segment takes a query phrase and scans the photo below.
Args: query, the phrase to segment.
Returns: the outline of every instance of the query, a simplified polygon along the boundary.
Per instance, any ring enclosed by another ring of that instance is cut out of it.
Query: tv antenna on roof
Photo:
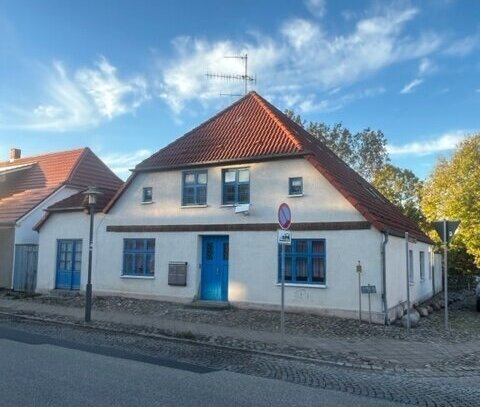
[[[244,74],[234,74],[212,73],[206,73],[205,76],[209,79],[237,80],[244,81],[244,95],[248,94],[248,82],[256,84],[256,75],[252,76],[248,75],[248,55],[246,52],[244,55],[240,55],[226,56],[224,58],[234,59],[238,59],[243,60],[244,64]],[[227,94],[221,93],[220,96],[244,96],[239,94]]]

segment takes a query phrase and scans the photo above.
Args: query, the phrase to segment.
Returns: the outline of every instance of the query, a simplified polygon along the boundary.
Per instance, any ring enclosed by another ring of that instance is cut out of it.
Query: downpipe
[[[386,246],[389,240],[389,236],[388,231],[383,232],[384,239],[381,245],[381,250],[382,272],[382,296],[384,312],[384,324],[387,325],[389,324],[388,311],[387,299],[386,278]]]

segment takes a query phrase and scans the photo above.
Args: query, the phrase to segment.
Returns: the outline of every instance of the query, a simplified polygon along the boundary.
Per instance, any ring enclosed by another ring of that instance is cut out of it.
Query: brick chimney
[[[16,160],[21,158],[21,149],[13,148],[11,148],[10,151],[9,157],[9,161],[12,162]]]

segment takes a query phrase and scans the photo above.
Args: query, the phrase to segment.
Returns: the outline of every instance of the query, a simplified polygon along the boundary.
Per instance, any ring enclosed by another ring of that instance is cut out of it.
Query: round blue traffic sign
[[[282,229],[286,230],[290,227],[291,223],[291,211],[289,207],[286,203],[282,203],[279,207],[278,212],[278,220],[279,224]]]

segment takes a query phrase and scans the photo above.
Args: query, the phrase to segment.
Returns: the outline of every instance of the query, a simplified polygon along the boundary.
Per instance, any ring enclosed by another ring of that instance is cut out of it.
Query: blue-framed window
[[[250,203],[250,173],[248,168],[239,168],[235,169],[224,169],[222,175],[222,204],[226,205],[235,204],[245,204]]]
[[[153,188],[151,187],[144,187],[142,193],[142,202],[145,203],[152,202],[153,200]]]
[[[289,283],[326,285],[326,243],[325,239],[292,239],[292,245],[285,245],[285,281]],[[278,271],[278,280],[281,281],[281,247],[279,244]]]
[[[155,239],[124,239],[123,264],[123,270],[122,274],[128,276],[154,276]]]
[[[183,206],[206,205],[207,201],[207,188],[208,176],[206,170],[202,170],[200,171],[189,171],[183,172],[183,180],[182,203]]]
[[[303,177],[291,177],[293,178],[289,178],[289,195],[303,195]]]

